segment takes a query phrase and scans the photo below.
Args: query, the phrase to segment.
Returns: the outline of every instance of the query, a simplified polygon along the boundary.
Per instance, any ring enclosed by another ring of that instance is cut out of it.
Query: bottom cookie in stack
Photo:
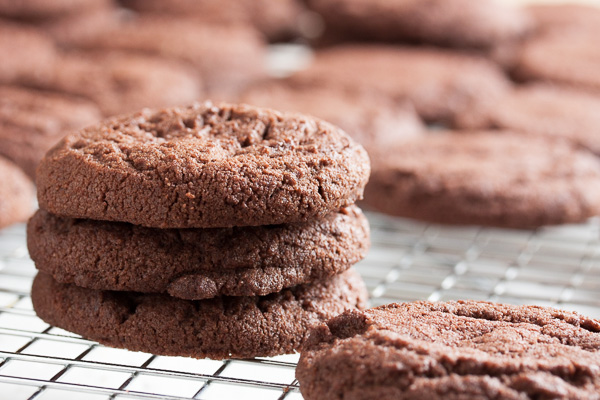
[[[57,282],[48,274],[40,272],[34,281],[31,295],[34,308],[39,317],[50,324],[76,333],[106,345],[164,355],[219,359],[230,358],[247,358],[291,353],[299,349],[311,326],[341,313],[346,310],[365,307],[368,295],[362,279],[355,271],[349,270],[341,274],[318,282],[301,285],[265,296],[223,297],[195,301],[179,299],[163,294],[149,294],[94,290]]]

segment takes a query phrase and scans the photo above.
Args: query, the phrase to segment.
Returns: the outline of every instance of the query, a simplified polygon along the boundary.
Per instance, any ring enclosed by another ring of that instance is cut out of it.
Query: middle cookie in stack
[[[207,103],[117,118],[66,137],[48,153],[38,170],[38,198],[41,209],[30,221],[27,234],[30,253],[40,272],[34,283],[32,298],[37,314],[47,322],[109,345],[160,354],[218,358],[268,356],[296,351],[310,326],[348,309],[364,307],[367,294],[360,277],[348,268],[365,256],[369,242],[368,222],[353,202],[360,198],[369,173],[369,162],[364,150],[334,126],[313,118],[247,106]]]

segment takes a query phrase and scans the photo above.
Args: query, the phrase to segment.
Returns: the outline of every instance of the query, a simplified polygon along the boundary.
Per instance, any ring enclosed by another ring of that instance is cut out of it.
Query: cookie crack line
[[[439,313],[454,315],[460,317],[484,320],[492,322],[507,322],[513,324],[521,324],[525,323],[537,326],[541,328],[547,327],[551,323],[543,323],[537,319],[533,320],[524,320],[522,321],[510,319],[509,320],[503,319],[492,319],[485,316],[473,315],[467,315],[460,313],[455,313],[444,310],[436,310],[433,312],[441,312]],[[565,322],[576,328],[581,328],[592,333],[600,333],[600,323],[590,319],[584,318],[578,321],[578,324],[571,320],[567,320],[564,315],[552,315],[553,320]],[[543,310],[543,307],[532,306]]]
[[[483,320],[493,322],[517,324],[529,324],[544,328],[550,326],[548,322],[544,323],[538,319],[533,319],[515,320],[511,314],[510,319],[500,318],[490,318],[491,312],[483,316],[483,312],[477,313],[471,313],[467,315],[467,311],[455,310],[460,312],[453,312],[445,308],[435,308],[433,309],[426,309],[426,312],[452,315],[467,319]],[[357,327],[352,331],[346,329],[338,324],[335,319],[327,322],[328,327],[333,336],[342,339],[362,334],[366,332],[370,329],[375,329],[377,322],[375,317],[365,317],[356,313],[353,317],[362,318],[361,326]],[[566,323],[575,328],[580,328],[591,333],[600,333],[600,322],[586,317],[580,317],[579,319],[569,318],[558,310],[557,313],[549,315],[553,321],[558,321]],[[397,303],[381,306],[380,309],[397,309],[401,308],[402,304]],[[442,305],[447,304],[442,302],[415,302],[414,305]],[[469,301],[458,301],[455,303],[449,303],[451,306],[464,304],[469,306]],[[544,334],[560,340],[563,345],[563,337],[551,335],[549,332]],[[546,311],[547,308],[536,306],[530,306],[541,311]],[[491,305],[497,304],[495,303],[488,303]],[[571,345],[569,342],[565,344]]]
[[[391,331],[387,331],[397,337],[390,341],[389,337],[380,337],[376,335],[366,338],[377,347],[392,347],[398,350],[402,350],[413,355],[415,359],[425,355],[432,357],[437,361],[434,367],[441,367],[445,371],[445,375],[440,375],[438,370],[432,367],[422,371],[423,376],[430,378],[440,378],[444,376],[458,375],[463,377],[470,376],[487,376],[499,378],[506,377],[516,377],[531,372],[548,374],[558,377],[574,386],[583,386],[587,383],[583,377],[593,378],[592,371],[600,370],[600,366],[579,366],[571,363],[567,369],[562,365],[552,365],[546,368],[542,362],[536,362],[534,366],[523,364],[516,367],[510,366],[504,366],[481,368],[473,363],[476,353],[489,359],[503,357],[499,355],[495,355],[473,348],[464,348],[466,352],[460,354],[454,359],[440,351],[432,352],[426,348],[430,341],[411,338],[408,334],[404,335]],[[409,378],[416,378],[414,375]]]

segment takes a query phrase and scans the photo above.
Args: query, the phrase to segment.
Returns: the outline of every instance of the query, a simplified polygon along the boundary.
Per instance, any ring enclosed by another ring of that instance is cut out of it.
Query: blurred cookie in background
[[[233,93],[249,83],[266,76],[266,44],[257,31],[250,27],[241,25],[201,24],[192,19],[148,16],[139,16],[122,22],[115,27],[76,44],[78,48],[114,50],[157,56],[187,63],[201,76],[208,91]]]
[[[57,44],[64,45],[83,40],[91,35],[107,29],[118,21],[120,13],[116,4],[111,0],[60,0],[56,1],[36,0],[24,0],[20,1],[0,0],[0,16],[12,19],[24,25],[38,29],[45,37],[55,40]]]
[[[71,12],[74,12],[90,8],[94,8],[111,2],[111,0],[20,0],[0,0],[0,16],[19,19],[35,19],[56,16]]]
[[[254,85],[243,92],[239,98],[239,102],[286,111],[312,115],[337,125],[365,147],[370,154],[380,149],[401,143],[408,138],[421,135],[425,130],[424,125],[416,114],[411,104],[406,101],[395,101],[386,96],[361,89],[339,88],[307,83],[295,82],[291,79],[275,80]]]
[[[412,42],[457,47],[480,48],[490,48],[502,42],[516,40],[531,30],[531,20],[523,10],[496,0],[432,0],[428,1],[404,0],[307,0],[309,7],[321,15],[325,23],[325,41],[348,41],[365,40],[391,42]]]
[[[19,167],[3,157],[0,157],[0,176],[2,176],[2,185],[0,185],[0,229],[18,222],[23,222],[29,218],[33,212],[34,192],[34,186],[32,182]]]
[[[121,4],[126,7],[147,14],[180,16],[196,18],[200,21],[211,23],[223,23],[227,24],[238,23],[254,26],[257,30],[264,34],[267,39],[272,42],[283,41],[298,37],[302,28],[302,14],[305,10],[302,2],[298,0],[178,0],[166,2],[162,0],[120,0]]]
[[[100,120],[102,116],[99,109],[92,102],[67,95],[50,93],[10,86],[0,86],[0,154],[14,162],[23,169],[30,178],[34,179],[37,165],[47,151],[70,131],[84,127]]]
[[[176,104],[183,104],[198,99],[203,93],[198,75],[177,61],[148,56],[115,52],[88,52],[80,51],[63,54],[45,78],[37,80],[30,85],[34,88],[77,96],[94,102],[105,117],[135,111],[145,107],[161,107]]]
[[[528,229],[545,225],[581,222],[592,216],[600,214],[600,160],[588,151],[576,148],[566,141],[552,138],[497,131],[465,133],[433,133],[427,137],[411,140],[396,148],[389,150],[387,155],[373,159],[372,173],[365,192],[365,203],[377,210],[389,214],[436,223],[492,226]]]
[[[534,4],[527,7],[526,9],[533,19],[536,27],[535,35],[554,34],[559,34],[571,31],[584,31],[600,33],[600,8],[592,6],[580,4],[568,4]]]
[[[481,110],[468,110],[456,120],[461,128],[470,129],[491,128],[516,130],[524,133],[563,137],[572,141],[576,144],[584,147],[600,156],[600,97],[589,93],[567,88],[556,87],[544,84],[531,84],[517,87],[508,92],[494,103]]]
[[[515,78],[520,81],[540,81],[584,89],[600,93],[600,47],[598,43],[598,34],[582,31],[567,31],[561,34],[543,35],[527,41],[521,50],[514,72]],[[600,35],[600,26],[598,31]]]
[[[425,121],[452,125],[456,115],[481,103],[493,101],[512,85],[496,64],[482,57],[429,48],[418,48],[378,45],[347,45],[318,51],[313,64],[293,76],[296,81],[320,85],[371,90],[396,100],[401,99],[410,100],[414,105],[417,112]]]
[[[0,52],[4,55],[0,64],[0,83],[26,83],[32,79],[38,78],[43,75],[50,66],[54,63],[56,56],[56,50],[53,42],[36,29],[25,25],[11,22],[4,20],[0,20]]]
[[[60,14],[55,16],[41,19],[27,21],[32,25],[54,40],[60,46],[64,48],[76,47],[78,43],[84,42],[96,36],[102,32],[113,28],[119,24],[123,19],[127,17],[126,12],[116,6],[111,2],[100,2],[97,6]]]

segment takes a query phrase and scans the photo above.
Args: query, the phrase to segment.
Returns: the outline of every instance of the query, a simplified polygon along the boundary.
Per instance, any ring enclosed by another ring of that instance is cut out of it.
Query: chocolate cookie
[[[53,64],[56,56],[56,51],[51,40],[35,29],[24,25],[9,22],[2,20],[0,23],[0,53],[5,55],[0,63],[0,83],[22,83],[27,84],[31,79],[38,78]],[[11,3],[20,3],[11,1]]]
[[[365,193],[365,203],[385,213],[439,223],[488,225],[517,228],[529,228],[552,224],[579,222],[600,213],[600,160],[587,151],[575,148],[565,141],[551,138],[497,131],[484,132],[439,133],[423,139],[414,139],[395,149],[391,149],[388,157],[382,157],[374,163],[373,172]]]
[[[347,41],[358,40],[397,41],[413,41],[462,47],[488,48],[500,42],[514,40],[523,35],[530,29],[531,21],[521,9],[504,4],[500,1],[490,0],[473,1],[469,0],[429,0],[425,2],[412,0],[377,0],[366,3],[362,0],[308,0],[308,5],[323,17],[326,25],[326,35],[332,34]]]
[[[396,99],[408,99],[412,101],[418,113],[427,121],[452,123],[454,115],[484,102],[491,102],[511,86],[498,66],[483,58],[440,50],[421,48],[409,48],[385,46],[344,46],[317,52],[315,62],[307,69],[294,76],[294,80],[323,84],[374,90]]]
[[[507,92],[505,96],[483,110],[470,110],[464,113],[459,119],[458,125],[464,128],[495,128],[515,130],[525,133],[564,137],[588,149],[600,156],[600,112],[600,96],[569,89],[537,84],[538,85],[521,86],[512,91]]]
[[[147,56],[110,52],[70,52],[61,57],[50,70],[47,76],[29,84],[34,88],[53,91],[82,97],[95,102],[105,116],[110,116],[133,112],[145,107],[161,107],[177,104],[184,104],[196,100],[202,93],[201,83],[196,74],[176,61]]]
[[[178,299],[167,295],[98,291],[56,282],[50,275],[40,272],[34,281],[31,295],[34,308],[39,317],[48,323],[77,333],[88,339],[96,340],[105,345],[165,355],[220,359],[261,357],[295,352],[306,338],[309,328],[349,309],[364,308],[367,296],[364,284],[356,272],[350,270],[329,279],[300,286],[262,297],[218,297],[213,299],[194,301]]]
[[[46,152],[68,132],[101,120],[101,114],[97,107],[91,102],[64,95],[54,94],[10,86],[0,86],[0,154],[11,160],[21,167],[30,177],[35,178],[35,168]]]
[[[60,283],[73,283],[81,287],[104,290],[136,291],[145,293],[166,292],[175,297],[196,300],[223,295],[236,296],[264,295],[297,285],[329,277],[342,272],[365,256],[369,246],[369,229],[367,220],[355,205],[322,219],[296,224],[230,228],[166,230],[147,228],[121,223],[61,218],[39,210],[28,223],[28,245],[30,254],[39,270],[51,274]]]
[[[198,228],[265,225],[306,221],[319,218],[352,204],[361,197],[371,169],[366,151],[343,132],[326,122],[297,114],[283,114],[272,110],[241,105],[206,103],[185,107],[143,112],[110,120],[66,137],[48,153],[38,168],[38,198],[41,208],[62,216],[126,222],[149,227],[166,228]]]
[[[96,6],[102,3],[109,3],[111,0],[54,0],[50,1],[46,0],[0,0],[0,16],[4,16],[14,18],[36,18],[57,15]]]
[[[345,130],[348,134],[365,147],[370,154],[382,149],[399,144],[407,138],[421,135],[425,128],[413,109],[412,105],[406,102],[396,102],[386,96],[363,90],[353,90],[316,85],[297,83],[292,80],[266,82],[255,85],[242,93],[239,98],[240,102],[260,106],[276,108],[283,111],[298,112],[316,116],[334,124]]]
[[[459,301],[444,303],[422,302],[387,305],[364,311],[348,311],[313,330],[303,349],[296,373],[305,400],[320,399],[545,399],[600,399],[600,321],[584,317],[576,313],[535,306],[515,306],[473,301]]]
[[[541,81],[579,88],[596,92],[600,92],[600,48],[597,44],[598,34],[600,34],[600,27],[597,34],[581,31],[571,31],[558,34],[540,36],[526,42],[521,50],[514,73],[517,79],[523,81]]]
[[[189,63],[198,71],[209,91],[233,92],[247,84],[266,75],[265,63],[266,46],[260,35],[251,28],[241,25],[229,26],[221,24],[208,24],[185,18],[142,16],[132,20],[127,20],[113,29],[104,32],[79,44],[82,47],[90,49],[109,49],[140,53],[174,59]]]
[[[212,23],[235,23],[250,24],[260,31],[271,41],[277,41],[289,39],[299,34],[300,16],[303,10],[301,1],[295,0],[180,0],[166,2],[159,0],[121,0],[121,4],[140,12],[161,15],[171,15],[197,18],[201,21]]]
[[[2,183],[0,186],[0,228],[3,228],[14,223],[24,221],[31,215],[34,196],[34,187],[30,180],[16,165],[0,156],[0,176],[2,176]]]

